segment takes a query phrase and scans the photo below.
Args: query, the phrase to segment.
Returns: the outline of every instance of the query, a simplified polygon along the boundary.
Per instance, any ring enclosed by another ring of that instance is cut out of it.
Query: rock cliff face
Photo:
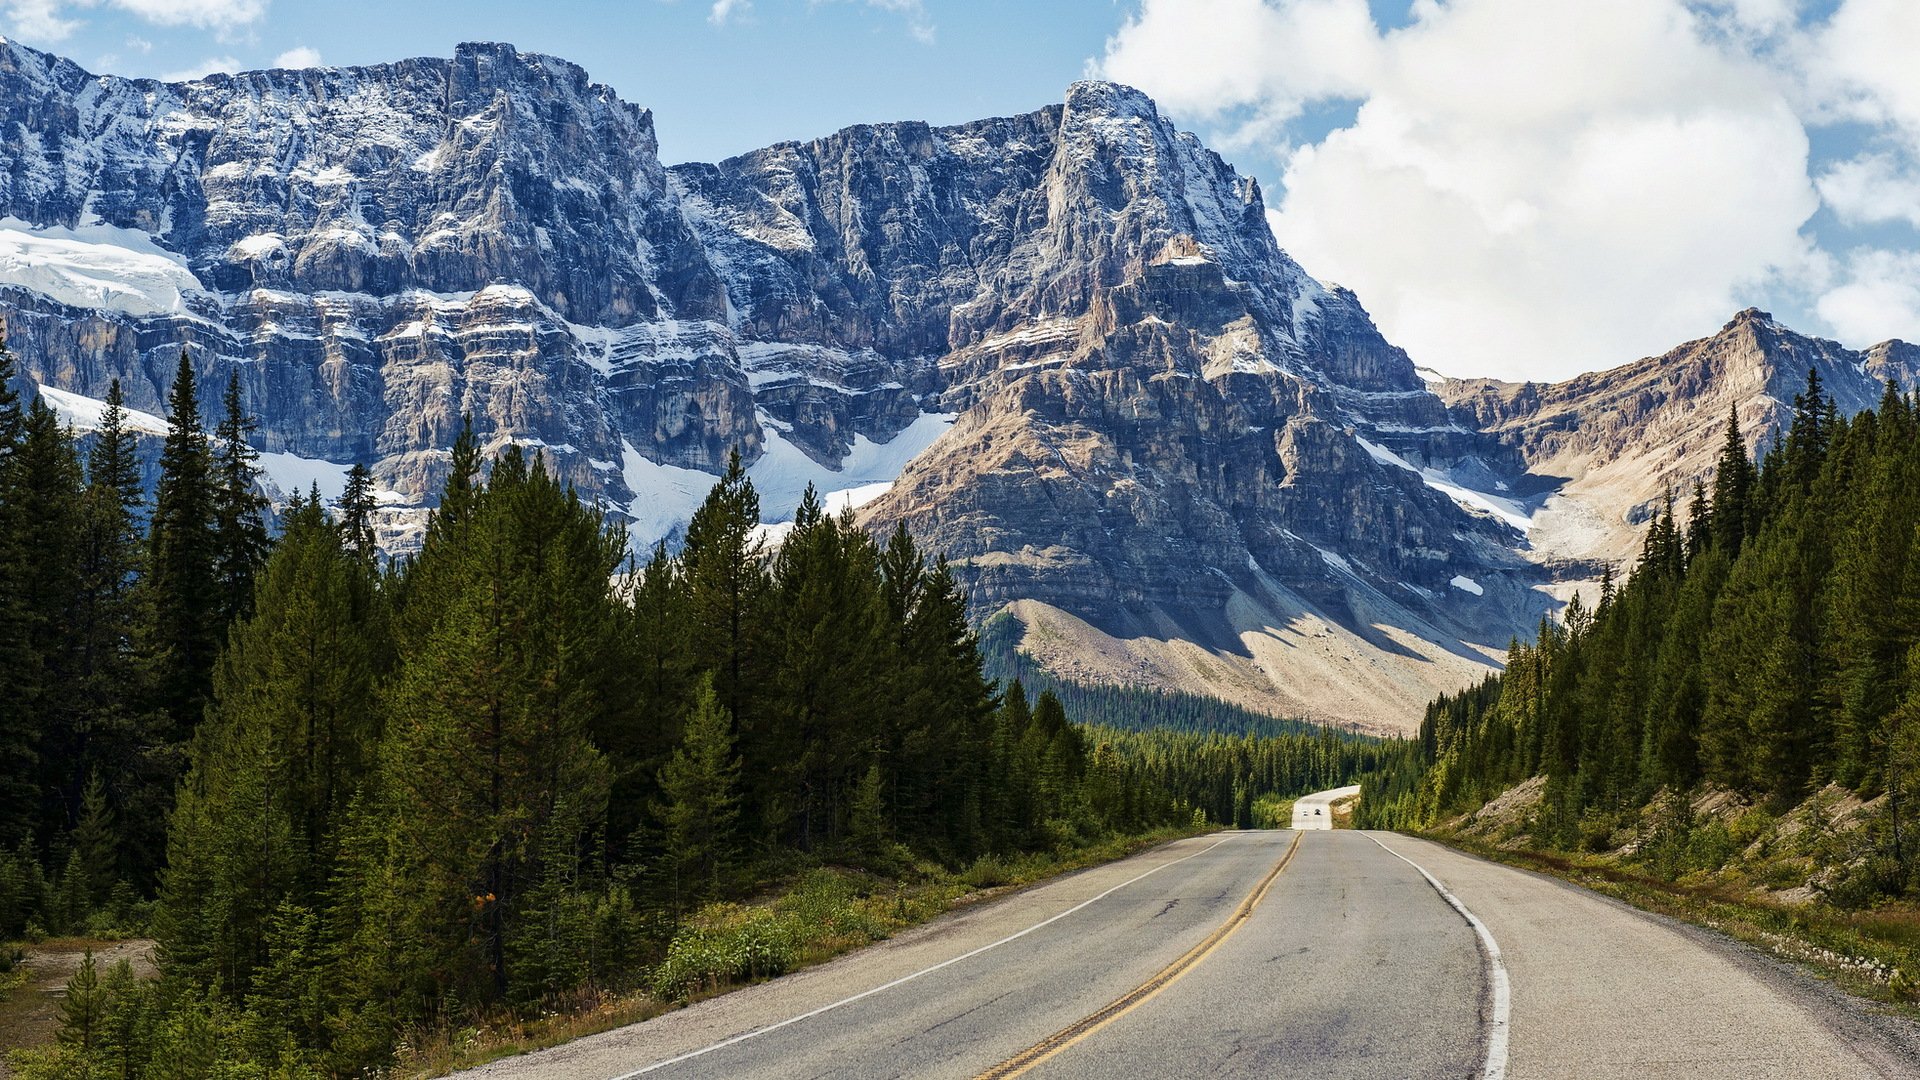
[[[1378,728],[1406,728],[1434,693],[1484,672],[1552,603],[1543,551],[1595,560],[1628,543],[1613,490],[1638,484],[1638,443],[1712,388],[1758,400],[1733,361],[1665,359],[1558,387],[1447,384],[1437,393],[1380,334],[1352,293],[1318,283],[1275,244],[1257,186],[1178,130],[1141,93],[1089,81],[1039,112],[939,129],[914,122],[856,127],[713,164],[662,166],[649,117],[572,65],[499,45],[464,45],[451,57],[348,69],[215,76],[183,85],[95,76],[46,53],[0,43],[0,310],[31,378],[81,425],[111,378],[120,377],[133,407],[158,414],[180,347],[191,349],[201,375],[239,379],[259,417],[271,485],[336,489],[348,463],[373,466],[385,507],[384,541],[395,550],[414,544],[464,415],[485,444],[537,446],[579,489],[630,522],[637,545],[672,537],[736,447],[750,463],[770,522],[788,515],[806,484],[879,530],[901,523],[953,558],[981,614],[1010,608],[1027,626],[1026,647],[1059,671],[1083,677],[1194,688],[1277,711]],[[1597,543],[1565,551],[1542,542],[1540,523],[1587,495],[1561,478],[1635,478],[1593,486]],[[1913,350],[1895,344],[1859,362],[1889,373],[1914,371]]]

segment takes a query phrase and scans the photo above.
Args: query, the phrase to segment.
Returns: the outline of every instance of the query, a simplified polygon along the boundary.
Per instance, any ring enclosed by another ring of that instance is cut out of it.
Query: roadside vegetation
[[[1696,486],[1683,523],[1671,499],[1653,516],[1639,562],[1623,586],[1606,581],[1596,608],[1572,601],[1562,624],[1543,622],[1534,643],[1512,645],[1505,673],[1432,703],[1418,734],[1365,780],[1358,825],[1421,832],[1496,857],[1561,873],[1638,904],[1717,927],[1786,957],[1811,962],[1872,997],[1913,1002],[1920,965],[1920,540],[1920,401],[1890,384],[1878,408],[1845,420],[1811,372],[1789,430],[1753,463],[1732,417],[1712,487]]]

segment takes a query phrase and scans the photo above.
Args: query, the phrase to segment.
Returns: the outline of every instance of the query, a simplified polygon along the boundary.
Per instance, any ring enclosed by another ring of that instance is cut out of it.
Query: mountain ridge
[[[471,416],[484,447],[535,446],[579,492],[630,523],[639,544],[672,537],[733,450],[742,452],[776,527],[808,482],[876,530],[904,524],[929,547],[949,553],[981,620],[1007,610],[1025,625],[1024,647],[1064,675],[1212,693],[1248,707],[1381,730],[1404,729],[1433,695],[1479,677],[1631,532],[1611,484],[1577,485],[1598,451],[1553,428],[1619,384],[1546,391],[1429,380],[1381,334],[1353,292],[1314,280],[1268,229],[1261,191],[1133,88],[1085,80],[1036,111],[960,124],[868,123],[707,163],[661,164],[648,110],[621,100],[575,65],[497,44],[462,44],[453,55],[356,68],[253,72],[169,85],[93,76],[57,56],[0,45],[0,121],[37,134],[0,149],[0,302],[33,382],[93,399],[120,377],[131,406],[157,413],[183,342],[204,379],[238,375],[281,491],[367,462],[383,492],[382,542],[398,551],[416,543],[462,416]],[[1600,507],[1590,544],[1556,543],[1552,528],[1587,511],[1576,495]],[[1885,370],[1918,371],[1909,345],[1875,346]],[[1619,408],[1614,438],[1631,440],[1648,416]]]

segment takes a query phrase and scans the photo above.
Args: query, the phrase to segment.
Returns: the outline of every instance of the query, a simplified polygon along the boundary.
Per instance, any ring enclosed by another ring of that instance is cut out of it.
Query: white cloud
[[[107,6],[129,13],[149,23],[164,26],[187,26],[217,31],[224,35],[260,20],[266,12],[268,0],[0,0],[0,12],[5,15],[13,32],[21,37],[48,44],[63,41],[83,24],[83,20],[68,17],[69,11]],[[151,50],[151,43],[129,37],[128,45],[142,52]]]
[[[159,78],[161,82],[191,82],[219,72],[234,72],[240,70],[242,66],[239,60],[231,56],[220,56],[207,58],[187,68],[162,74]]]
[[[867,7],[905,16],[909,32],[916,40],[931,45],[936,39],[936,29],[925,8],[923,0],[854,0]],[[708,21],[717,26],[747,21],[753,9],[752,0],[713,0],[709,10]],[[829,2],[833,0],[811,0],[812,3]]]
[[[1323,97],[1363,96],[1381,64],[1383,49],[1364,0],[1303,0],[1277,5],[1260,0],[1146,0],[1137,16],[1127,22],[1108,43],[1102,70],[1104,77],[1148,90],[1162,106],[1184,115],[1211,120],[1226,111],[1250,106],[1283,118],[1296,114],[1306,101]]]
[[[169,26],[191,26],[204,29],[229,30],[256,22],[264,16],[268,0],[110,0],[111,5],[156,25]]]
[[[1812,104],[1837,117],[1898,128],[1909,140],[1920,141],[1920,79],[1914,75],[1913,50],[1920,37],[1920,5],[1907,0],[1845,0],[1825,24],[1815,29],[1801,46],[1799,59],[1815,100]]]
[[[295,69],[317,68],[323,66],[322,56],[317,49],[303,45],[279,54],[274,60],[272,66],[276,68]]]
[[[924,44],[932,44],[936,37],[936,30],[924,6],[923,0],[864,0],[867,6],[905,16],[910,35]]]
[[[0,5],[0,11],[4,11],[11,33],[18,37],[42,44],[54,44],[65,40],[82,24],[77,20],[62,17],[62,4],[57,0],[11,0]]]
[[[1800,230],[1819,204],[1807,172],[1808,140],[1781,79],[1680,0],[1611,0],[1603,4],[1542,4],[1534,0],[1417,0],[1411,25],[1388,33],[1373,27],[1360,0],[1151,0],[1109,43],[1102,70],[1161,97],[1177,115],[1233,118],[1232,110],[1289,113],[1318,98],[1362,100],[1354,122],[1299,150],[1284,149],[1284,192],[1270,217],[1278,238],[1310,271],[1354,288],[1388,335],[1420,361],[1450,373],[1556,378],[1653,354],[1719,326],[1762,281],[1802,272],[1814,257]],[[1762,19],[1765,5],[1756,3],[1718,18]]]
[[[1893,337],[1920,342],[1920,252],[1861,249],[1850,253],[1845,261],[1842,284],[1825,292],[1818,301],[1818,312],[1846,341],[1861,344],[1878,342]]]
[[[1920,177],[1889,153],[1868,153],[1837,163],[1823,172],[1817,180],[1818,189],[1824,201],[1844,223],[1857,226],[1903,220],[1920,228]]]

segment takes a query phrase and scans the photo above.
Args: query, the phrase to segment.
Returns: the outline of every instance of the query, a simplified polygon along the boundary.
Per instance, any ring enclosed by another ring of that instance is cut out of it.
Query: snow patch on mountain
[[[29,289],[70,307],[113,310],[136,316],[186,311],[185,296],[204,292],[183,257],[161,248],[148,233],[98,224],[73,229],[36,226],[14,217],[0,218],[0,283]]]
[[[344,491],[350,466],[320,459],[303,457],[289,452],[261,452],[257,462],[261,476],[269,490],[269,494],[283,500],[297,495],[304,497],[316,488],[325,501],[337,500]]]
[[[1447,470],[1417,467],[1390,450],[1356,435],[1355,440],[1375,461],[1403,469],[1420,476],[1425,485],[1446,495],[1463,508],[1496,518],[1522,534],[1526,534],[1533,526],[1533,513],[1521,501],[1467,487],[1458,483]]]
[[[628,507],[630,544],[637,551],[644,551],[683,528],[717,481],[714,475],[697,470],[656,463],[642,456],[630,441],[622,440],[622,477],[634,497]]]
[[[951,427],[958,413],[923,413],[886,443],[875,442],[862,434],[855,434],[852,448],[836,469],[817,463],[795,444],[787,440],[779,425],[763,415],[766,453],[748,471],[760,498],[762,520],[769,523],[790,522],[808,484],[812,484],[827,505],[839,499],[839,506],[861,506],[884,495],[911,460],[933,445]]]
[[[97,431],[102,427],[107,406],[103,401],[37,383],[39,397],[58,415],[62,422],[81,434]],[[133,431],[156,435],[164,435],[168,427],[163,419],[150,413],[123,408],[123,426]]]

